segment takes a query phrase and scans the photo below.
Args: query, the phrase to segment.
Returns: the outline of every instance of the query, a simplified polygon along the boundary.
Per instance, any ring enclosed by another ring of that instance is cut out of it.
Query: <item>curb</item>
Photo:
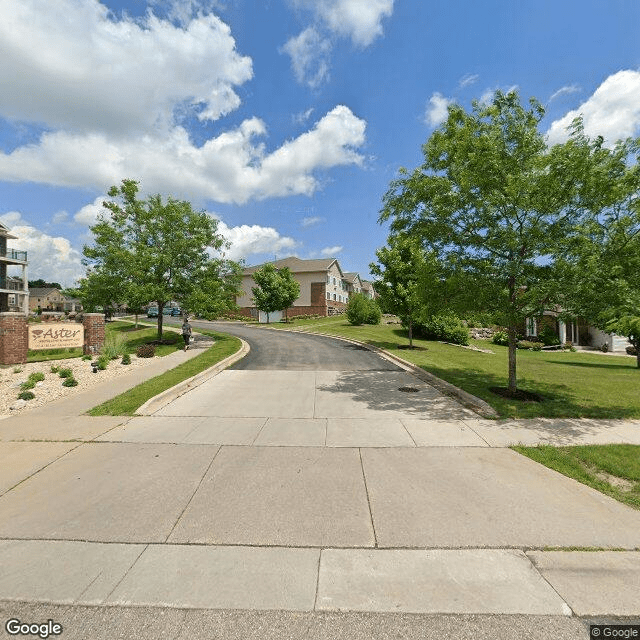
[[[293,329],[273,329],[269,327],[262,327],[276,331],[283,331],[308,334],[328,337],[358,345],[378,354],[385,359],[399,366],[440,391],[446,395],[452,397],[465,407],[486,418],[498,418],[499,414],[485,401],[443,380],[412,363],[386,351],[382,348],[355,340],[333,335]]]
[[[241,340],[242,346],[237,352],[231,355],[207,369],[187,379],[151,398],[135,411],[135,415],[149,416],[153,414],[175,399],[217,375],[226,368],[244,357],[250,350],[249,344],[237,336],[233,336]]]

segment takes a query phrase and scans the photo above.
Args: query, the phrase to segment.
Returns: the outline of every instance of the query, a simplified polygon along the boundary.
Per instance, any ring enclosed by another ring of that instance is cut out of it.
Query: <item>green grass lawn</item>
[[[304,328],[310,331],[351,338],[380,347],[413,363],[441,378],[486,401],[503,417],[517,418],[544,417],[640,418],[640,370],[636,368],[635,358],[607,356],[582,352],[534,351],[518,350],[518,388],[538,393],[545,398],[544,403],[518,402],[500,397],[489,391],[490,387],[507,385],[507,347],[492,344],[488,341],[472,341],[473,345],[493,351],[491,355],[433,341],[414,340],[414,344],[427,349],[423,351],[398,350],[398,345],[408,344],[407,332],[398,325],[351,326],[343,316],[311,320],[302,320],[289,325],[277,324],[277,328]]]
[[[126,349],[128,353],[135,354],[137,347],[143,344],[157,340],[157,329],[146,326],[140,325],[136,329],[133,323],[125,321],[114,321],[106,324],[106,334],[121,334],[126,342]],[[156,346],[156,356],[162,357],[182,348],[184,343],[180,334],[166,329],[163,333],[163,344]]]
[[[35,362],[81,357],[83,353],[83,348],[58,348],[60,349],[40,350],[28,350],[27,361],[28,363]]]
[[[529,447],[516,446],[514,450],[544,465],[629,505],[640,510],[640,445],[614,444],[611,445],[599,445],[560,447],[545,446]]]
[[[198,329],[199,333],[212,336],[216,341],[212,347],[195,357],[162,374],[142,383],[122,394],[92,409],[88,413],[93,416],[112,415],[134,415],[137,409],[151,398],[185,380],[209,368],[235,352],[242,346],[239,339],[225,334],[221,334],[211,331]]]

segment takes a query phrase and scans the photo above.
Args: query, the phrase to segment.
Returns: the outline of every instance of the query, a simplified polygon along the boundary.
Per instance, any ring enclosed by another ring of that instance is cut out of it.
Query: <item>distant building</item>
[[[0,223],[0,312],[21,312],[28,316],[29,304],[29,295],[27,275],[27,252],[7,247],[7,240],[18,239],[9,233],[9,229]],[[11,266],[21,266],[21,277],[7,275],[7,268]]]
[[[300,295],[286,312],[288,317],[312,314],[326,316],[340,314],[345,311],[350,296],[356,293],[364,293],[370,297],[374,297],[373,288],[368,282],[369,288],[365,290],[366,281],[362,281],[357,273],[344,273],[336,258],[305,260],[295,257],[284,258],[271,262],[278,270],[287,266],[300,286]],[[249,317],[261,318],[261,314],[254,305],[252,290],[256,285],[252,274],[263,265],[244,268],[242,286],[243,295],[236,299],[241,313]],[[270,314],[270,321],[280,320],[280,313]]]
[[[56,288],[33,288],[30,290],[29,303],[29,311],[45,310],[49,310],[61,312],[74,312],[83,310],[80,300],[66,296]]]

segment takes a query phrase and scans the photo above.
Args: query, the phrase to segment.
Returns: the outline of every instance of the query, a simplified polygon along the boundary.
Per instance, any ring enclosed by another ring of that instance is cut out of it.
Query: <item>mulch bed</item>
[[[406,345],[397,345],[397,348],[403,350],[411,350],[424,351],[429,350],[425,347],[420,346],[412,345],[414,346]]]
[[[519,389],[514,392],[509,391],[508,388],[502,387],[490,387],[489,389],[491,392],[504,398],[517,400],[525,402],[543,402],[544,398],[540,394]]]

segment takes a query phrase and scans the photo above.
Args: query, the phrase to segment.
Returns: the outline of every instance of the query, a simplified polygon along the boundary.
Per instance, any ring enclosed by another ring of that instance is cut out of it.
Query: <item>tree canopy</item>
[[[269,322],[269,314],[276,311],[285,310],[290,307],[300,294],[300,284],[295,280],[288,267],[278,269],[271,263],[267,263],[252,274],[257,286],[252,288],[253,297],[256,307],[267,314],[267,322]]]
[[[109,213],[100,215],[97,223],[90,228],[94,238],[93,245],[84,247],[84,263],[88,268],[87,276],[81,283],[81,289],[91,298],[112,302],[124,302],[135,308],[155,300],[160,310],[168,302],[177,301],[186,312],[212,318],[224,311],[235,308],[235,297],[239,292],[241,267],[238,263],[225,259],[223,251],[227,245],[224,238],[217,230],[217,221],[206,213],[194,211],[189,202],[153,195],[144,200],[137,199],[139,185],[135,180],[124,179],[120,186],[111,187],[108,194],[111,199],[102,203]],[[162,338],[163,314],[158,313],[158,338]]]
[[[448,283],[458,283],[458,291],[449,290],[454,303],[475,311],[500,311],[504,316],[509,336],[508,389],[514,395],[516,391],[516,354],[517,330],[526,316],[535,315],[550,303],[548,283],[552,275],[546,262],[579,220],[583,212],[575,204],[576,185],[571,181],[576,171],[566,172],[567,154],[561,152],[562,146],[549,148],[538,128],[545,109],[533,98],[527,107],[522,105],[516,92],[496,93],[491,104],[474,103],[470,114],[458,105],[450,105],[447,120],[431,136],[423,147],[424,163],[413,171],[401,170],[399,178],[393,181],[384,197],[380,221],[391,220],[392,234],[416,237],[424,250],[433,254],[451,276]]]

